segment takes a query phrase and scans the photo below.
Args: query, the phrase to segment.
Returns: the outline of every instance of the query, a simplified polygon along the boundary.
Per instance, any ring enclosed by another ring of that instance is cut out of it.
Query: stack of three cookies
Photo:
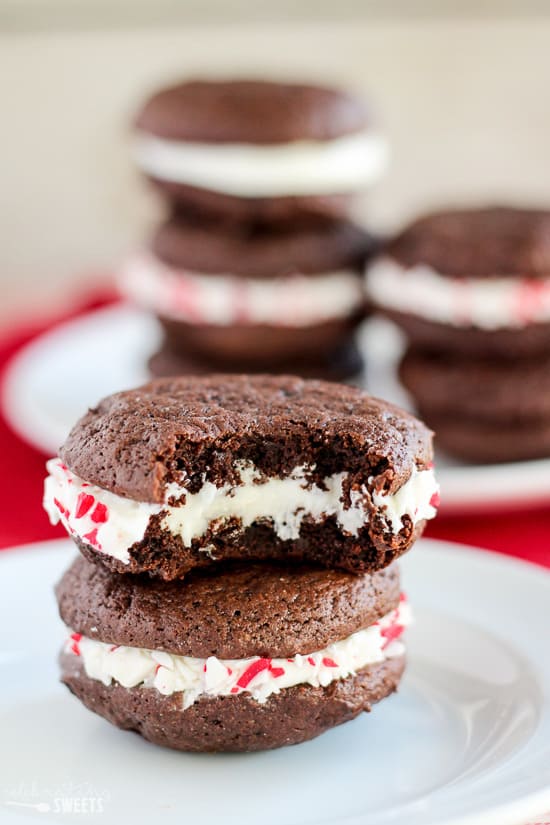
[[[119,281],[123,294],[158,317],[164,331],[164,346],[149,362],[153,375],[198,374],[212,371],[296,373],[308,377],[339,379],[357,374],[363,365],[353,334],[366,313],[361,268],[374,249],[374,239],[349,219],[354,194],[373,183],[386,168],[386,142],[372,127],[362,101],[344,92],[306,85],[251,81],[190,81],[158,92],[148,100],[136,119],[136,161],[168,205],[168,217],[155,232],[146,251],[126,262]]]
[[[135,730],[154,743],[187,751],[249,751],[301,742],[354,717],[397,689],[405,665],[401,636],[411,617],[402,593],[396,559],[409,549],[437,508],[438,497],[432,462],[431,433],[415,418],[352,387],[288,377],[215,376],[207,378],[167,379],[107,398],[77,423],[57,458],[49,462],[44,504],[53,522],[60,520],[83,554],[66,572],[57,589],[60,613],[68,632],[62,658],[63,682],[89,708],[123,729]]]

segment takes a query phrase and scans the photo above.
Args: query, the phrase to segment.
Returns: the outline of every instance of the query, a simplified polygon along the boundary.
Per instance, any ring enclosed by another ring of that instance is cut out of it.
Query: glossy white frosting
[[[142,133],[136,138],[134,150],[138,165],[148,174],[158,179],[184,184],[239,197],[274,197],[336,194],[357,191],[379,179],[386,169],[388,162],[388,148],[386,140],[381,135],[369,132],[362,132],[330,140],[320,141],[310,140],[268,145],[227,143],[206,143],[170,141]]]

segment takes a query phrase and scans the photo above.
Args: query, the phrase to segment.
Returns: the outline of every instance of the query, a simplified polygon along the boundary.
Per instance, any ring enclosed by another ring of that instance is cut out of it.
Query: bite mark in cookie
[[[217,558],[272,558],[321,562],[361,572],[383,566],[410,547],[426,520],[436,514],[437,486],[432,465],[431,434],[413,417],[354,388],[323,382],[261,375],[168,379],[107,398],[76,425],[61,452],[61,459],[50,462],[44,503],[52,521],[61,521],[80,546],[96,552],[100,560],[117,562],[114,569],[179,577],[197,565],[212,563]],[[95,509],[81,509],[82,496],[90,496],[102,506],[103,522],[95,523]],[[314,531],[323,530],[328,541],[321,541]]]

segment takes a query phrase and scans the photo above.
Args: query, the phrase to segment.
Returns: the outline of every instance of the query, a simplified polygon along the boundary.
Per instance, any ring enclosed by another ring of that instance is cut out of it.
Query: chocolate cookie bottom
[[[405,658],[401,656],[372,665],[345,679],[335,681],[326,687],[296,686],[271,695],[264,704],[245,694],[236,696],[202,697],[186,710],[182,710],[182,694],[163,695],[153,688],[125,688],[116,682],[109,686],[86,675],[78,658],[64,654],[61,658],[62,680],[86,707],[122,729],[135,731],[154,744],[189,752],[260,751],[298,743],[311,739],[331,728],[350,720],[396,690],[405,668]]]
[[[550,352],[536,358],[519,358],[514,361],[495,358],[475,358],[420,351],[410,347],[401,362],[399,372],[401,381],[415,399],[420,407],[431,412],[431,417],[466,417],[490,423],[527,425],[533,423],[535,427],[542,421],[550,423]]]
[[[471,327],[459,327],[428,320],[412,314],[390,310],[384,310],[384,314],[402,328],[412,345],[428,352],[453,355],[461,354],[465,357],[497,357],[513,361],[519,357],[527,357],[543,355],[550,351],[550,323],[532,323],[520,328],[507,328],[488,330]]]
[[[143,540],[130,549],[128,562],[123,562],[95,548],[76,537],[72,537],[83,556],[93,563],[100,563],[112,572],[139,574],[144,573],[170,581],[183,578],[193,569],[210,568],[221,562],[263,562],[272,561],[286,565],[306,564],[358,574],[373,573],[386,567],[410,549],[423,532],[426,523],[424,519],[414,526],[408,517],[401,531],[392,535],[383,529],[363,528],[357,537],[343,535],[332,517],[319,524],[304,521],[299,539],[280,540],[269,525],[256,523],[243,531],[228,529],[208,538],[207,543],[186,547],[180,538],[150,527]]]
[[[420,408],[420,413],[423,418],[436,432],[435,441],[437,447],[452,455],[472,463],[497,463],[532,460],[540,458],[550,457],[550,420],[541,422],[520,425],[516,423],[504,424],[465,418],[449,418],[445,416],[432,415],[431,411]]]
[[[274,359],[267,357],[263,360],[258,359],[253,363],[237,359],[233,360],[215,361],[192,354],[183,355],[176,352],[166,344],[150,358],[148,364],[151,375],[155,378],[183,375],[205,375],[213,372],[242,373],[259,373],[270,372],[276,374],[290,374],[302,377],[333,381],[348,379],[358,379],[364,367],[362,356],[354,339],[351,337],[327,354],[322,354],[317,357],[310,356],[306,358],[290,357],[286,360]]]
[[[242,197],[148,176],[150,182],[162,195],[179,208],[200,218],[216,219],[232,224],[246,222],[263,224],[286,223],[290,221],[308,221],[321,218],[345,218],[350,215],[355,198],[352,194],[258,197]]]
[[[550,358],[547,354],[533,358],[518,358],[514,361],[496,358],[472,358],[465,356],[426,352],[411,347],[403,358],[399,370],[401,381],[414,399],[420,415],[436,433],[436,445],[450,454],[474,463],[493,463],[534,459],[550,456]]]

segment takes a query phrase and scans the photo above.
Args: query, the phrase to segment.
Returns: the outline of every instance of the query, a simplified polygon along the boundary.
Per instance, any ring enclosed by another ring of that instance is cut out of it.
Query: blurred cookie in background
[[[491,208],[441,211],[421,218],[387,243],[382,255],[367,271],[367,291],[374,303],[401,326],[413,344],[430,351],[468,354],[475,356],[492,355],[513,360],[520,355],[533,355],[550,351],[550,211],[495,207]]]
[[[534,459],[550,455],[550,353],[534,358],[516,360],[489,358],[472,358],[459,355],[440,354],[409,348],[400,365],[400,380],[414,398],[418,411],[436,432],[436,440],[439,447],[464,459],[478,463]]]
[[[388,161],[387,140],[372,123],[370,113],[361,99],[344,91],[310,85],[251,80],[193,80],[159,91],[146,102],[136,118],[135,157],[140,168],[170,201],[179,203],[188,211],[232,221],[274,221],[322,216],[340,216],[349,214],[354,195],[375,183],[385,172]]]
[[[476,463],[523,460],[550,456],[550,211],[497,207],[441,211],[419,219],[386,244],[380,257],[366,270],[367,294],[377,308],[401,327],[408,339],[409,348],[400,365],[400,377],[420,413],[436,433],[436,446],[460,458]]]
[[[255,225],[226,226],[218,223],[199,221],[179,213],[158,228],[147,251],[125,263],[119,279],[120,290],[128,299],[158,316],[165,332],[165,347],[152,361],[153,375],[211,371],[290,371],[311,377],[342,378],[359,373],[362,363],[353,335],[366,313],[362,276],[365,260],[374,254],[377,244],[373,236],[349,221],[318,221],[307,226],[281,225],[266,228]]]
[[[166,341],[159,351],[152,355],[148,362],[148,366],[151,376],[156,378],[183,375],[204,375],[214,372],[222,373],[229,372],[257,374],[262,372],[299,375],[304,378],[311,378],[329,381],[348,381],[346,382],[361,385],[365,369],[362,354],[352,335],[338,347],[321,358],[310,358],[293,356],[286,361],[279,361],[275,364],[267,360],[262,364],[258,362],[251,366],[249,362],[234,361],[230,364],[190,355],[174,350]]]

